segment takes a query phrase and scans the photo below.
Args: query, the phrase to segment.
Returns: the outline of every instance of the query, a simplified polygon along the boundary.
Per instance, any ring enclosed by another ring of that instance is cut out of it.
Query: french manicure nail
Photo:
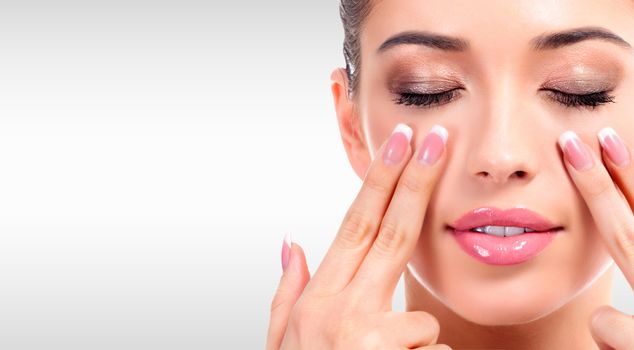
[[[412,136],[413,132],[411,128],[407,125],[402,123],[398,123],[394,129],[386,145],[385,150],[383,154],[383,160],[385,164],[396,164],[400,163],[404,156],[406,152]]]
[[[285,270],[288,265],[290,259],[291,251],[291,244],[292,242],[290,233],[287,233],[284,238],[281,256],[283,270]]]
[[[425,138],[421,146],[418,156],[418,161],[422,164],[427,165],[431,165],[435,164],[442,154],[448,138],[448,131],[443,127],[439,125],[434,125]]]
[[[584,171],[593,167],[594,162],[592,156],[580,139],[573,131],[566,131],[560,135],[558,142],[560,147],[566,156],[566,158],[573,167],[579,171]]]
[[[598,132],[598,135],[600,143],[605,150],[610,159],[618,166],[624,166],[630,163],[630,154],[627,148],[622,141],[613,128],[609,127],[605,127]]]

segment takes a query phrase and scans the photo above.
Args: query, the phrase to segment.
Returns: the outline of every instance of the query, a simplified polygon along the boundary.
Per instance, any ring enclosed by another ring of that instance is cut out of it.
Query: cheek
[[[631,146],[634,145],[634,99],[630,99],[632,100],[627,102],[628,106],[620,106],[618,110],[610,116],[609,120],[605,126],[609,126],[613,127],[622,139]]]
[[[368,141],[368,146],[374,156],[381,145],[390,135],[394,127],[399,123],[407,123],[414,131],[415,136],[416,134],[416,124],[393,112],[393,108],[387,104],[390,103],[379,100],[377,100],[373,103],[367,105],[364,110],[360,111],[361,115],[360,116]]]
[[[634,79],[624,80],[623,85],[615,93],[616,96],[615,103],[610,105],[607,112],[602,116],[603,119],[600,127],[609,126],[613,127],[622,138],[631,145],[634,145],[634,97]]]

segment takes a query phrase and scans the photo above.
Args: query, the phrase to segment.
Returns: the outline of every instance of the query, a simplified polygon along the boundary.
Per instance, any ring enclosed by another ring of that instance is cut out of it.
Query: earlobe
[[[345,68],[336,68],[331,75],[331,90],[333,97],[341,138],[350,163],[358,177],[362,180],[365,178],[365,174],[371,162],[371,159],[358,114],[353,100],[349,99],[348,92],[348,79]]]

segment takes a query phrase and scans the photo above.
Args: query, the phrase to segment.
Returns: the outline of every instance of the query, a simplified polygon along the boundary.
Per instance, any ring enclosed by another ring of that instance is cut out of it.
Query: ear
[[[361,122],[353,101],[348,98],[348,77],[345,68],[336,68],[331,75],[331,87],[341,138],[347,154],[350,163],[358,177],[363,181],[367,170],[371,162],[371,158],[361,126]]]

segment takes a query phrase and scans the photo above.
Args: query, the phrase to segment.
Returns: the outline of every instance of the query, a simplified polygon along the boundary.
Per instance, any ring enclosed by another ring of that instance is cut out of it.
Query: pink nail
[[[594,162],[591,155],[588,150],[576,134],[572,131],[566,131],[559,136],[559,144],[567,159],[572,166],[579,171],[584,171],[593,167]]]
[[[447,143],[448,134],[447,130],[443,127],[439,125],[434,125],[429,132],[426,137],[421,146],[418,156],[418,161],[422,164],[427,165],[431,165],[435,164],[440,157],[445,147],[446,141]]]
[[[284,238],[281,256],[283,270],[285,270],[288,265],[290,259],[291,251],[291,236],[288,232]]]
[[[630,154],[628,150],[614,129],[610,127],[605,127],[599,131],[598,135],[601,145],[605,149],[607,154],[612,161],[618,166],[624,166],[630,163]]]
[[[385,164],[396,164],[400,163],[404,156],[406,152],[412,136],[413,132],[411,128],[404,123],[397,124],[390,137],[387,144],[383,155],[383,159]]]

